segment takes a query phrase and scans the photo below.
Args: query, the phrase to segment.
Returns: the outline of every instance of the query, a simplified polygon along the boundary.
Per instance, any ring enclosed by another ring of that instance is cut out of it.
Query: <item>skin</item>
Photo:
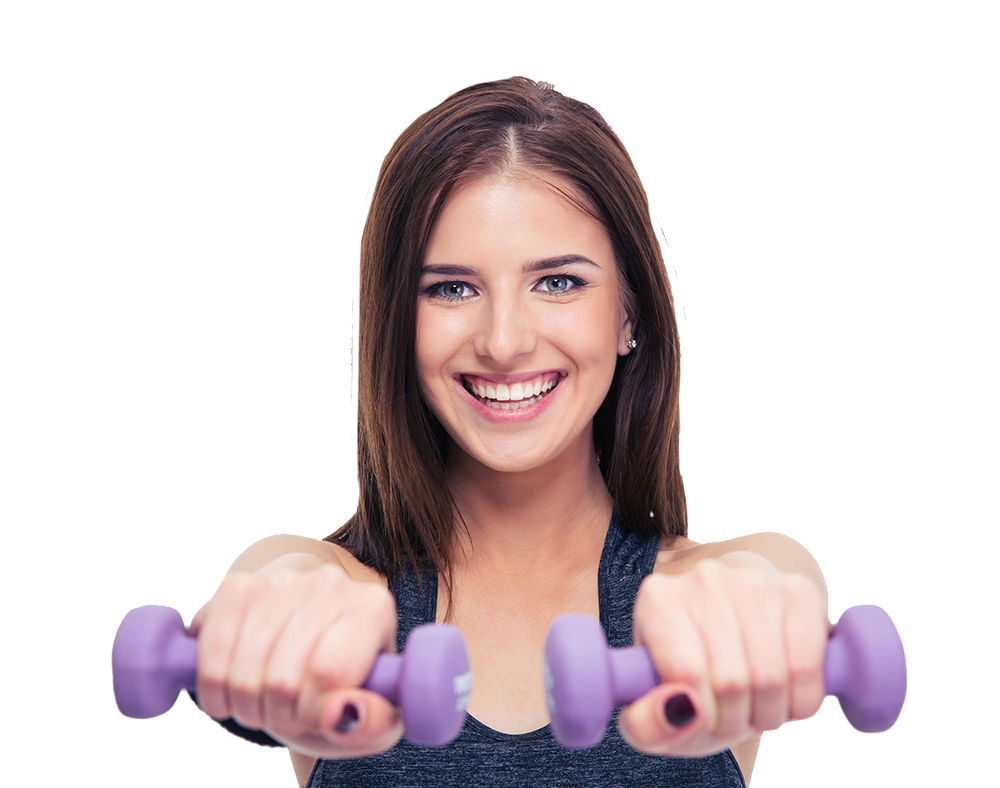
[[[631,327],[622,305],[610,241],[601,225],[558,193],[551,182],[522,171],[470,181],[453,193],[432,233],[421,276],[417,314],[417,362],[422,395],[449,435],[447,478],[466,527],[455,536],[451,622],[463,630],[475,679],[468,712],[488,726],[510,734],[534,730],[548,723],[540,667],[546,630],[556,616],[574,611],[598,616],[597,568],[613,504],[598,469],[591,433],[593,417],[608,389],[618,356],[627,354]],[[825,585],[815,561],[798,543],[776,534],[760,534],[703,546],[683,537],[661,544],[654,572],[639,590],[633,621],[636,642],[648,647],[659,676],[669,679],[622,712],[621,734],[636,748],[652,753],[695,756],[732,748],[748,781],[762,732],[816,713],[822,700],[822,663],[829,626]],[[223,584],[191,624],[199,636],[198,700],[208,714],[265,730],[289,746],[298,782],[304,786],[316,757],[350,757],[388,749],[403,735],[396,709],[375,694],[358,689],[378,652],[394,649],[395,609],[384,580],[338,546],[299,537],[276,536],[254,545],[237,560]],[[506,411],[489,406],[467,388],[509,386],[526,380],[556,384],[527,408]],[[686,694],[697,714],[681,728],[669,724],[664,710],[668,700]],[[359,725],[346,734],[334,730],[348,702],[359,710]],[[447,607],[439,598],[438,621]]]

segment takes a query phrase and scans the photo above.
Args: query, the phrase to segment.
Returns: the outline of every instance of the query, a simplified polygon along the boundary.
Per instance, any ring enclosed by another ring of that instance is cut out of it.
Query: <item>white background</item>
[[[294,785],[286,754],[245,744],[220,731],[185,699],[164,718],[137,722],[118,715],[111,692],[110,647],[118,622],[131,607],[157,602],[194,614],[243,547],[276,531],[326,536],[355,506],[352,345],[359,236],[379,165],[394,138],[419,114],[466,84],[520,73],[597,106],[625,142],[647,187],[683,318],[682,457],[694,540],[711,541],[762,530],[787,532],[814,552],[828,579],[833,617],[852,604],[877,603],[891,612],[907,646],[910,691],[898,726],[883,735],[861,735],[848,726],[831,698],[818,716],[765,737],[752,783],[759,786],[924,784],[983,784],[996,733],[997,384],[998,198],[998,27],[987,2],[691,3],[475,3],[397,4],[152,2],[39,2],[4,3],[0,21],[0,517],[4,542],[3,785],[44,785],[89,776],[105,785]]]

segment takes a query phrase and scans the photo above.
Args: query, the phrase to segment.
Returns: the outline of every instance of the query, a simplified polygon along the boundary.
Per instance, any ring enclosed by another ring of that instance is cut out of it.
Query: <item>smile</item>
[[[511,383],[496,382],[476,376],[462,375],[464,388],[486,406],[499,410],[518,410],[536,404],[553,390],[559,382],[560,375],[556,372],[542,374],[528,380]]]

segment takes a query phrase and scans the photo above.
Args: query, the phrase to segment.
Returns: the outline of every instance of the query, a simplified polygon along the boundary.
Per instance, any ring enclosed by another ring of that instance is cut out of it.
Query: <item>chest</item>
[[[543,596],[528,594],[509,596],[464,597],[459,592],[454,599],[451,622],[460,628],[465,639],[474,680],[468,710],[471,715],[484,725],[505,733],[523,733],[543,727],[549,722],[542,669],[545,642],[550,624],[557,616],[572,612],[581,612],[597,617],[600,611],[595,581],[591,592]]]

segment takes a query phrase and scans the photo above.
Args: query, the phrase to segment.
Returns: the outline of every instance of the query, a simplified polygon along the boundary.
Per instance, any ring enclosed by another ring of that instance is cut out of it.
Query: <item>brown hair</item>
[[[445,477],[445,432],[420,397],[415,357],[416,307],[420,269],[431,230],[452,190],[468,177],[516,168],[561,179],[577,192],[569,197],[603,224],[611,240],[637,347],[619,359],[610,389],[594,419],[593,433],[602,473],[626,531],[641,535],[686,536],[686,505],[679,465],[679,345],[673,302],[658,241],[652,228],[646,195],[626,149],[598,112],[588,105],[564,96],[547,84],[518,77],[466,87],[417,119],[398,139],[383,162],[362,238],[360,289],[358,462],[360,497],[357,513],[329,538],[390,579],[404,566],[429,561],[449,580],[449,552],[457,515]]]

